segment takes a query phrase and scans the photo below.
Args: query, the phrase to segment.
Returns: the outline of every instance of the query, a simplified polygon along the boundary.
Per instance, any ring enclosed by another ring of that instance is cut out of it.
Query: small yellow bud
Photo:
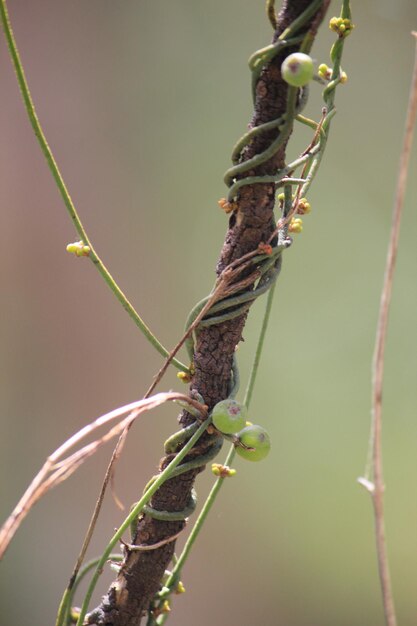
[[[225,465],[220,464],[216,463],[212,463],[212,473],[216,476],[223,478],[232,477],[236,474],[236,470]]]
[[[337,28],[338,22],[338,18],[336,17],[332,17],[329,22],[329,27],[331,30],[335,30]]]
[[[171,610],[170,604],[168,600],[165,600],[161,608],[161,613],[169,613]]]
[[[303,224],[301,218],[292,218],[288,228],[289,232],[297,234],[302,232],[303,228]]]
[[[340,77],[340,82],[341,84],[345,84],[347,82],[348,78],[346,72],[342,71]]]
[[[337,34],[341,38],[347,37],[353,30],[354,26],[350,19],[346,18],[345,19],[341,18],[334,17],[329,20],[329,28]]]
[[[175,589],[175,593],[177,594],[181,594],[186,592],[186,590],[182,582],[180,581],[179,581]]]
[[[320,77],[326,80],[330,80],[332,73],[332,68],[331,68],[324,63],[320,65],[318,69],[318,73]]]
[[[226,214],[228,214],[238,209],[238,206],[236,202],[229,202],[226,198],[222,198],[218,200],[218,205],[224,210]]]
[[[299,201],[297,208],[297,213],[301,215],[307,214],[311,212],[311,206],[309,202],[308,202],[306,198],[301,198]]]
[[[177,378],[186,384],[190,382],[191,380],[191,376],[187,372],[181,371],[177,373]]]
[[[81,241],[76,241],[78,242],[71,243],[66,246],[66,251],[78,257],[85,256],[89,256],[90,252],[90,247],[86,245]]]

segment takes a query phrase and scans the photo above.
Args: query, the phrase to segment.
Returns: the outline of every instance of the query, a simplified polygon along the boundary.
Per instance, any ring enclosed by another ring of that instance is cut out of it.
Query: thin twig
[[[383,496],[384,490],[381,433],[382,429],[382,395],[385,349],[390,305],[392,293],[393,279],[397,254],[400,228],[414,128],[417,114],[417,33],[412,33],[416,39],[416,46],[414,67],[408,106],[403,147],[400,158],[399,170],[390,237],[387,255],[384,279],[381,298],[372,369],[372,399],[370,449],[370,455],[371,463],[366,470],[364,478],[358,480],[371,494],[374,510],[376,542],[379,573],[384,609],[386,626],[396,626],[397,622],[390,577],[385,533]]]
[[[68,586],[69,590],[71,589],[74,584],[82,564],[96,526],[97,520],[100,513],[108,483],[112,480],[114,466],[118,459],[124,446],[127,434],[133,421],[133,419],[123,430],[112,453],[98,497],[94,509],[82,546],[74,567]]]
[[[137,551],[151,551],[159,548],[163,546],[176,540],[183,532],[184,528],[181,529],[181,530],[174,534],[168,537],[153,544],[147,545],[149,544],[128,544],[124,541],[123,544],[127,549],[134,552]]]

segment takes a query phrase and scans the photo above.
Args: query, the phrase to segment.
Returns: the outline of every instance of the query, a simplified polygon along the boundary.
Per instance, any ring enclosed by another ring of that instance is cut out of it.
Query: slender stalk
[[[73,598],[78,587],[81,582],[85,577],[98,563],[99,559],[97,558],[85,564],[78,574],[76,579],[72,587],[66,589],[60,604],[56,624],[60,624],[64,625],[68,624],[69,618],[69,614],[71,609]],[[120,554],[109,554],[108,560],[113,563],[122,561],[124,557]]]
[[[95,250],[80,219],[44,133],[37,115],[20,57],[9,18],[6,0],[0,0],[0,15],[9,51],[15,71],[27,113],[34,132],[48,165],[76,231],[83,243],[90,247],[89,257],[96,267],[108,286],[131,318],[151,344],[162,356],[167,357],[170,353],[158,340],[142,319],[109,272]],[[180,370],[188,372],[188,368],[174,357],[171,362]]]
[[[220,490],[224,483],[225,478],[218,477],[213,486],[189,535],[182,551],[176,562],[174,567],[168,579],[165,584],[167,588],[171,591],[178,582],[182,570],[197,537],[200,532],[215,501]],[[235,448],[232,444],[230,448],[224,464],[229,467],[236,454]],[[168,614],[164,613],[152,622],[148,622],[149,626],[156,623],[159,626],[166,621]],[[161,604],[164,603],[162,599]]]
[[[412,144],[413,134],[417,116],[417,33],[412,33],[416,38],[416,48],[413,74],[408,106],[404,140],[401,154],[397,187],[393,211],[390,237],[387,254],[384,279],[382,291],[372,367],[372,399],[370,448],[368,456],[371,462],[366,469],[365,478],[359,480],[367,489],[371,495],[374,509],[375,530],[379,573],[386,622],[387,626],[393,626],[397,625],[390,575],[385,534],[384,511],[384,489],[382,447],[382,394],[385,350],[390,306],[392,294],[393,282],[399,239],[401,220]]]
[[[82,626],[86,615],[91,597],[103,568],[107,561],[111,552],[115,546],[120,540],[133,521],[140,515],[144,507],[159,488],[170,476],[172,472],[180,463],[190,450],[196,443],[206,429],[210,422],[210,418],[207,418],[199,427],[194,434],[170,463],[158,476],[154,482],[147,488],[141,499],[135,505],[111,539],[98,562],[94,573],[86,593],[76,626]]]
[[[321,124],[302,118],[301,121],[314,128],[320,136],[320,144],[313,147],[313,143],[309,148],[310,152],[285,168],[291,170],[312,158],[313,154],[319,153],[314,160],[308,180],[291,178],[287,179],[283,178],[281,183],[285,185],[286,203],[284,218],[289,212],[292,205],[292,194],[290,184],[303,184],[303,192],[309,187],[319,167],[326,144],[327,134],[331,120],[335,113],[334,104],[335,89],[339,81],[341,56],[343,51],[343,40],[337,42],[334,52],[334,59],[333,82],[328,85],[324,95],[327,106],[327,112]],[[168,595],[177,583],[186,560],[197,537],[213,505],[224,482],[224,477],[219,477],[214,484],[190,533],[182,552],[177,561],[165,585],[169,590]],[[269,290],[262,324],[255,354],[243,402],[249,408],[255,385],[257,374],[273,302],[275,282]],[[163,613],[156,618],[151,617],[148,622],[149,626],[156,625],[161,626],[168,617],[168,613]],[[229,201],[233,198],[238,187],[248,183],[248,177],[233,184],[229,190]],[[226,467],[231,464],[236,454],[235,447],[231,446],[225,462]],[[259,129],[253,129],[239,141],[234,152],[237,152],[238,147],[245,144],[249,135],[257,133]],[[349,0],[343,0],[342,17],[350,17]],[[274,2],[267,0],[267,14],[271,21],[273,20]],[[226,183],[231,179],[241,166],[236,166],[228,171],[225,176]],[[271,182],[269,177],[253,177],[253,182]],[[254,158],[263,161],[263,155]],[[159,604],[162,605],[165,595]],[[273,182],[276,182],[276,175]]]
[[[190,533],[182,551],[176,562],[174,567],[165,585],[170,591],[177,583],[185,563],[195,542],[224,482],[224,477],[218,477],[211,490]],[[265,337],[270,317],[275,287],[277,283],[274,283],[268,292],[268,296],[265,307],[264,315],[253,362],[244,398],[244,404],[249,408],[257,375]],[[234,445],[232,445],[224,462],[224,466],[230,466],[234,459],[236,452]],[[149,623],[161,625],[165,622],[168,616],[167,614],[163,614]]]
[[[259,335],[256,349],[249,378],[245,392],[243,403],[248,409],[250,404],[255,384],[262,352],[267,328],[268,327],[272,306],[276,284],[276,281],[271,287],[268,293],[262,324]]]

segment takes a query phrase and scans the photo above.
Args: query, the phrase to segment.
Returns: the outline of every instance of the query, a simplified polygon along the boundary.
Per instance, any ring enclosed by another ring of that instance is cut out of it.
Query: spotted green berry
[[[313,62],[310,56],[300,52],[291,54],[284,60],[281,66],[281,73],[284,80],[291,86],[300,87],[304,86],[312,80],[314,73],[314,67]]]
[[[235,399],[228,398],[216,404],[213,409],[212,414],[212,421],[214,426],[221,432],[226,434],[230,434],[238,432],[245,426],[247,417],[247,410],[245,406],[239,403]]]
[[[244,459],[252,461],[259,461],[265,458],[269,453],[271,445],[269,436],[266,430],[258,425],[251,425],[246,427],[241,431],[237,435],[239,441],[244,447],[237,444],[236,447],[236,452]]]

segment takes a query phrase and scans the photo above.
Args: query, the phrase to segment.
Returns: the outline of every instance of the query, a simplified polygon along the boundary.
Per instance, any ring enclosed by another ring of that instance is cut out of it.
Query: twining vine
[[[249,61],[254,109],[250,130],[237,142],[232,155],[232,166],[224,175],[229,194],[218,203],[229,216],[229,227],[217,267],[217,280],[211,293],[194,307],[188,318],[184,335],[171,353],[164,348],[145,324],[106,269],[85,232],[38,120],[20,59],[8,16],[6,0],[0,0],[1,19],[29,118],[80,239],[66,249],[77,256],[90,258],[123,306],[150,342],[167,360],[145,396],[150,394],[171,362],[180,370],[179,377],[190,384],[190,397],[195,401],[194,409],[187,403],[179,419],[182,428],[166,441],[159,473],[148,482],[143,494],[112,538],[100,558],[75,572],[61,602],[56,626],[72,623],[122,626],[139,624],[145,615],[149,626],[163,624],[168,616],[172,594],[181,590],[180,575],[193,544],[225,478],[234,474],[230,466],[236,451],[249,458],[260,441],[267,452],[268,435],[259,431],[224,432],[211,423],[216,407],[227,398],[233,403],[239,389],[239,373],[235,354],[250,306],[258,297],[268,292],[264,318],[243,405],[249,406],[271,309],[274,287],[281,268],[283,252],[292,244],[291,234],[302,231],[302,216],[311,208],[305,197],[318,170],[328,138],[331,121],[335,113],[334,100],[337,86],[347,80],[341,64],[344,41],[353,28],[348,0],[343,0],[340,17],[330,19],[330,27],[337,36],[330,53],[332,68],[322,63],[314,74],[309,52],[331,0],[286,0],[277,15],[273,1],[267,1],[267,15],[274,32],[272,43],[253,54]],[[213,464],[213,473],[218,476],[180,555],[174,556],[175,541],[195,507],[194,479],[218,453],[225,438],[233,443],[224,464]],[[303,153],[289,164],[285,163],[285,150],[296,120],[311,128],[314,135]],[[104,566],[110,558],[119,573],[99,607],[88,613],[91,596]],[[312,78],[323,85],[323,108],[318,122],[303,116]],[[91,571],[92,577],[80,611],[72,609],[74,593],[81,579]],[[190,360],[188,367],[176,359],[176,354],[184,343]],[[123,555],[112,554],[119,542],[123,547]],[[123,541],[123,534],[131,528],[131,542]],[[283,64],[286,59],[294,62],[286,72]],[[278,215],[274,216],[275,200],[278,191]]]

